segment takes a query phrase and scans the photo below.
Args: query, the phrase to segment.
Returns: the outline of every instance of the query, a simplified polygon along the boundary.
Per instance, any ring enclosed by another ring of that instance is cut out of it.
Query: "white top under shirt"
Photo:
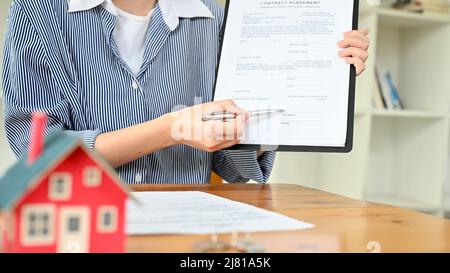
[[[139,16],[128,13],[120,9],[113,4],[111,0],[109,0],[104,3],[104,8],[117,17],[116,25],[113,32],[114,39],[119,51],[121,59],[127,64],[133,74],[137,75],[142,67],[145,48],[145,44],[149,25],[154,9],[149,12],[146,16]]]
[[[153,10],[146,16],[137,16],[123,11],[116,7],[111,0],[69,0],[69,12],[76,12],[88,10],[101,5],[110,13],[117,17],[117,24],[113,32],[113,36],[119,51],[120,56],[134,74],[137,75],[143,63],[143,58],[145,47],[145,43],[149,26],[153,12]],[[196,17],[215,18],[208,7],[200,0],[158,0],[160,10],[165,22],[171,31],[175,30],[179,23],[179,18],[198,18]]]

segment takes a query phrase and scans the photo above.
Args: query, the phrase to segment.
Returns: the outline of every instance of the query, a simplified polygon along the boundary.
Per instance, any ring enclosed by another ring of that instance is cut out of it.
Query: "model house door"
[[[58,251],[66,253],[84,253],[89,251],[89,229],[90,211],[89,207],[80,206],[78,207],[64,207],[60,209],[59,226],[59,230]]]

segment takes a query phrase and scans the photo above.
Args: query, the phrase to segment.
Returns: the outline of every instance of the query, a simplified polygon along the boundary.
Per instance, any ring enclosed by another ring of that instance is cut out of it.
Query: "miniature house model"
[[[0,180],[0,246],[7,252],[123,252],[125,247],[125,208],[128,192],[113,169],[100,158],[86,149],[78,138],[62,133],[56,133],[48,137],[44,143],[42,134],[46,118],[42,115],[35,115],[33,122],[32,136],[28,158],[24,158],[14,165]]]

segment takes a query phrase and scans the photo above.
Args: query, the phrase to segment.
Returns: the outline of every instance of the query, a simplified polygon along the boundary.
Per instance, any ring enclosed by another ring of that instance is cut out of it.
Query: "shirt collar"
[[[179,18],[194,18],[199,17],[214,18],[213,14],[207,6],[200,0],[159,0],[158,2],[165,22],[169,27],[172,31],[176,29],[179,23]],[[109,0],[69,0],[69,12],[75,12],[89,10],[98,6],[107,4]]]

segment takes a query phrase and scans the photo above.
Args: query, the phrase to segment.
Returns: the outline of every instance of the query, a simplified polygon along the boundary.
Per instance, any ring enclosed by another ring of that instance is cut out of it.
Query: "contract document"
[[[220,59],[217,74],[214,101],[232,99],[239,106],[249,111],[265,109],[281,109],[280,113],[267,116],[249,119],[241,144],[251,145],[276,145],[278,150],[295,150],[300,147],[338,148],[330,151],[345,152],[351,147],[353,127],[355,70],[338,56],[339,49],[336,43],[343,39],[343,33],[357,27],[358,0],[294,0],[290,1],[254,0],[228,0],[227,13]]]
[[[203,192],[137,192],[132,194],[139,202],[129,201],[127,207],[127,233],[131,235],[160,234],[206,234],[221,233],[244,232],[259,232],[293,230],[298,230],[312,228],[312,224],[303,222],[272,212],[242,203],[233,201]]]

